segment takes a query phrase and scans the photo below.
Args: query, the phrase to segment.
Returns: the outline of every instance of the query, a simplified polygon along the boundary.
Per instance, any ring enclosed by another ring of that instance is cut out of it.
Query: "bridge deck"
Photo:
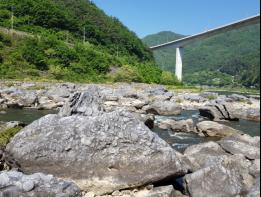
[[[240,28],[244,26],[248,26],[248,25],[260,23],[260,15],[255,15],[257,16],[250,17],[246,19],[242,20],[232,23],[213,29],[206,31],[205,32],[190,36],[177,40],[166,43],[159,45],[151,47],[150,48],[151,50],[155,50],[164,48],[169,47],[174,47],[179,48],[196,41],[199,40],[203,39],[222,33],[232,30]]]

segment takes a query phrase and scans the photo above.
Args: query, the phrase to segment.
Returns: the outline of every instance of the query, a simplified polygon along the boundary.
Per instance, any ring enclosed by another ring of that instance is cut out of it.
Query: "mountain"
[[[221,86],[229,86],[229,85],[250,87],[251,86],[260,87],[260,24],[253,25],[225,33],[197,42],[185,47],[184,54],[184,80],[186,83],[193,84]],[[176,48],[160,49],[154,53],[157,63],[162,69],[175,72]],[[148,36],[143,39],[143,42],[149,46],[151,46],[184,37],[186,37],[172,32],[162,32],[157,34]]]
[[[175,77],[171,73],[163,72],[156,66],[152,53],[144,43],[131,31],[120,22],[117,18],[108,16],[92,2],[87,0],[0,0],[0,7],[0,32],[0,77],[12,79],[50,79],[72,81],[96,81],[101,82],[111,80],[144,82],[149,83],[165,83],[163,79],[167,77],[167,81],[175,81]],[[10,28],[12,25],[12,20],[15,31],[13,33],[2,28]]]

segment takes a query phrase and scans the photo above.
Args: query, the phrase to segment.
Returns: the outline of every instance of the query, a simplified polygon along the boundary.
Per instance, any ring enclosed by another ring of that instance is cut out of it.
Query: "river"
[[[213,138],[199,137],[198,135],[191,133],[175,133],[171,131],[162,130],[158,128],[154,128],[153,131],[159,135],[163,139],[169,143],[173,148],[181,152],[183,152],[187,147],[191,145],[209,141],[215,141],[219,139]],[[48,114],[54,114],[58,112],[47,110],[42,111],[30,109],[22,109],[24,110],[16,109],[7,109],[5,114],[0,114],[0,121],[20,121],[26,124],[29,124],[35,120],[39,119],[39,118]],[[243,131],[243,132],[252,136],[260,136],[260,122],[256,122],[243,120],[236,122],[224,122],[222,123],[237,129]],[[163,119],[172,119],[179,120],[192,118],[196,124],[199,120],[199,111],[184,111],[181,115],[175,116],[157,116],[155,121],[159,121]]]

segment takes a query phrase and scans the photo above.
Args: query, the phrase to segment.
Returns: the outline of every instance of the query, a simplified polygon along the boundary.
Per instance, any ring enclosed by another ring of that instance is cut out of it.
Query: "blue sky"
[[[197,33],[235,21],[260,13],[260,0],[93,0],[96,5],[105,11],[108,15],[117,17],[130,29],[136,33],[140,37],[144,37],[144,36],[162,31],[171,31],[185,35],[189,35]]]

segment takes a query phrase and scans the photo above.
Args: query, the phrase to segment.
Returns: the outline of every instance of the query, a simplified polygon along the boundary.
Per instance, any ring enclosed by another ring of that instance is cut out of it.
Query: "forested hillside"
[[[185,82],[194,84],[221,86],[233,85],[234,86],[246,86],[248,87],[253,86],[260,87],[260,24],[247,27],[218,35],[214,37],[201,41],[185,47],[184,56],[184,78]],[[162,69],[174,72],[175,70],[175,59],[176,49],[173,48],[158,50],[155,54],[156,60]],[[184,36],[176,34],[172,32],[162,32],[158,34],[147,36],[143,41],[150,46],[179,38],[184,37]]]
[[[118,19],[108,16],[89,0],[0,0],[0,26],[10,28],[13,20],[14,29],[30,33],[32,36],[17,37],[0,33],[0,78],[32,78],[55,79],[75,81],[103,81],[110,80],[111,76],[115,81],[132,81],[152,83],[165,83],[164,80],[172,83],[176,79],[169,73],[163,72],[155,65],[152,53],[133,32],[129,31]],[[114,76],[109,75],[112,69],[118,72],[113,72]]]

